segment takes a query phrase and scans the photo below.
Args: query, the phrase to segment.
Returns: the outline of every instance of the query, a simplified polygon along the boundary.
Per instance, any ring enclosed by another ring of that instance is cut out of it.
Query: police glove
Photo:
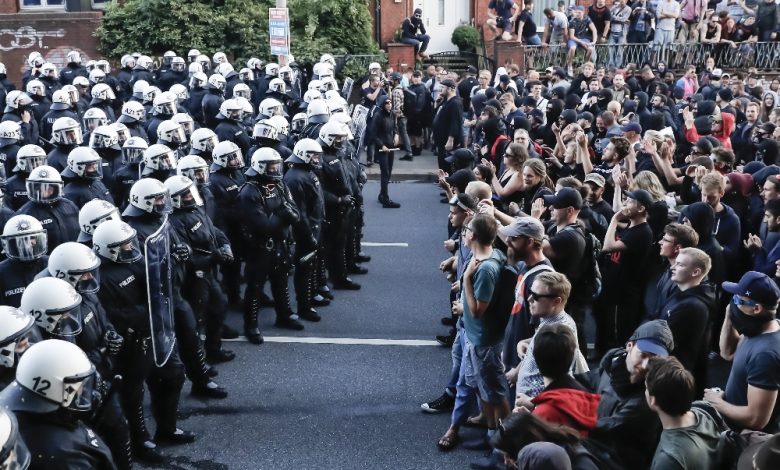
[[[231,246],[229,244],[225,244],[219,248],[219,251],[222,256],[223,260],[227,262],[232,262],[234,261],[234,257]]]
[[[348,207],[352,205],[353,204],[353,200],[352,196],[348,195],[339,198],[339,201],[343,206]]]
[[[286,203],[282,203],[277,210],[277,215],[281,218],[288,223],[295,223],[298,219],[297,215],[294,209]]]
[[[112,357],[116,356],[121,350],[124,342],[124,338],[115,331],[110,330],[105,333],[103,339],[103,343],[105,348],[108,355]]]

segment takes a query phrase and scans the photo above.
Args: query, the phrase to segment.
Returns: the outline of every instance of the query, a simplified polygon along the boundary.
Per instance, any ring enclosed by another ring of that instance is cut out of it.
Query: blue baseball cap
[[[774,280],[762,272],[749,271],[742,276],[738,283],[728,282],[723,282],[722,287],[725,292],[735,295],[744,296],[769,308],[774,308],[780,300],[780,290]]]

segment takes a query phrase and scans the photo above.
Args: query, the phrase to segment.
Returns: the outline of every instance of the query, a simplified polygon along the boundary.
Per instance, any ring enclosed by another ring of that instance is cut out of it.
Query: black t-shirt
[[[601,10],[594,5],[588,9],[588,16],[591,20],[596,28],[596,29],[600,37],[603,35],[606,24],[607,21],[611,21],[611,13],[609,8],[605,5]]]
[[[652,245],[653,234],[649,224],[645,222],[619,231],[616,238],[627,246],[624,251],[608,253],[604,261],[602,274],[603,278],[604,292],[610,292],[617,298],[627,298],[631,296],[637,296],[643,285],[644,281],[642,274],[649,250]]]
[[[563,273],[573,285],[583,277],[583,258],[585,254],[586,244],[582,229],[576,224],[570,224],[560,230],[556,226],[552,226],[548,231],[549,239],[549,243],[555,255],[550,261],[557,272]]]
[[[614,212],[611,205],[602,197],[602,200],[590,206],[593,211],[601,215],[609,222],[612,218],[614,216]]]
[[[537,32],[537,26],[534,21],[533,17],[530,11],[524,10],[519,16],[517,20],[517,24],[523,21],[523,28],[520,34],[523,37],[529,37],[534,36]]]

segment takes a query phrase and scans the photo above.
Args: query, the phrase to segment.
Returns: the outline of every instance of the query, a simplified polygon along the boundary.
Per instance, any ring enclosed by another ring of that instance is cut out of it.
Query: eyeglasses
[[[530,289],[529,300],[534,301],[538,301],[539,299],[548,298],[552,299],[561,297],[559,295],[549,294],[539,294],[531,290]]]
[[[473,228],[471,226],[467,225],[463,227],[463,230],[467,230],[473,232]]]
[[[749,299],[742,299],[739,295],[735,294],[732,299],[733,303],[738,306],[744,306],[753,307],[757,305],[758,303]]]

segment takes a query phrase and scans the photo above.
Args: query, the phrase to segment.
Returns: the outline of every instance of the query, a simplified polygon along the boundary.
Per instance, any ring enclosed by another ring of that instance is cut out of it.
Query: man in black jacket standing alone
[[[389,150],[395,148],[395,143],[398,139],[398,136],[395,118],[392,113],[392,101],[388,95],[381,95],[377,100],[378,110],[372,121],[372,135],[377,152],[377,156],[380,167],[381,177],[380,181],[381,187],[378,199],[384,208],[399,208],[401,205],[393,201],[389,198],[388,191],[388,185],[391,176],[394,159],[394,151]]]

